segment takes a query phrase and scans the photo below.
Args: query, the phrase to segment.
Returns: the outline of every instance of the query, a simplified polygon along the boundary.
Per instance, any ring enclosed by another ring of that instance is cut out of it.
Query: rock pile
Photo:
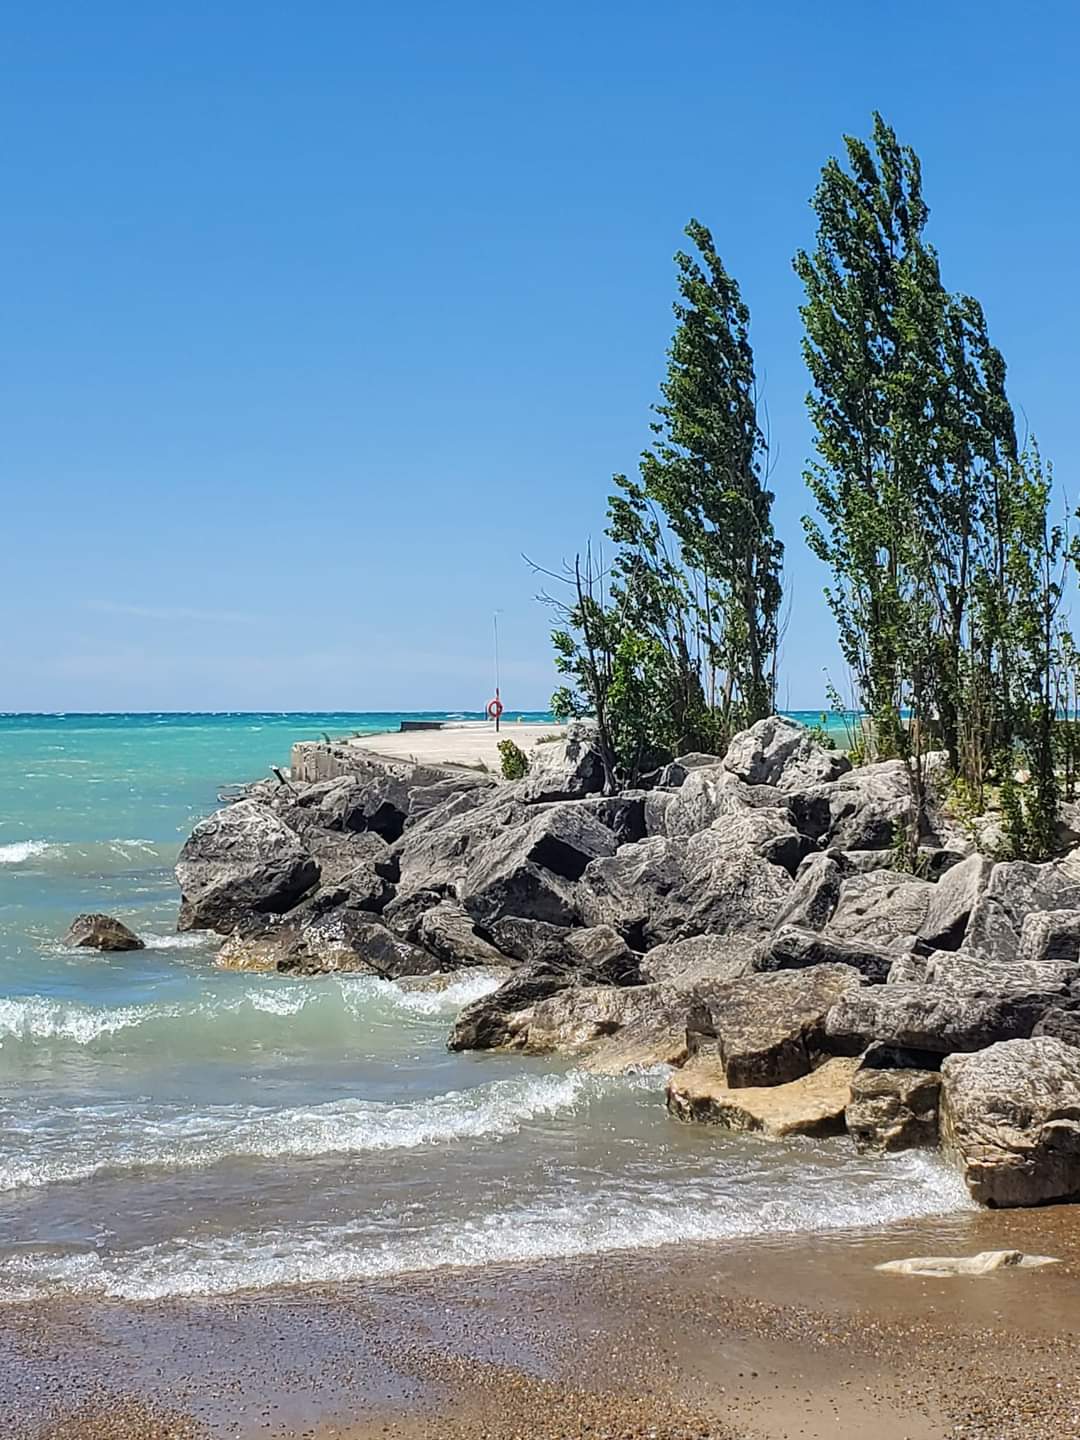
[[[350,746],[297,746],[290,783],[263,782],[197,827],[179,856],[180,928],[211,928],[227,936],[222,963],[304,974],[351,970],[396,977],[475,965],[508,967],[505,984],[461,1013],[449,1038],[451,1048],[576,1053],[591,1068],[610,1070],[660,1062],[676,1066],[668,1102],[675,1116],[778,1134],[846,1130],[860,1149],[892,1150],[943,1143],[980,1201],[1006,1206],[1080,1197],[1080,850],[1048,863],[992,862],[932,819],[920,840],[924,879],[892,869],[897,834],[916,822],[905,767],[896,760],[854,768],[789,720],[772,716],[734,739],[725,758],[694,754],[671,763],[648,790],[603,796],[603,770],[587,725],[543,748],[525,780],[504,784],[466,770],[379,760]]]

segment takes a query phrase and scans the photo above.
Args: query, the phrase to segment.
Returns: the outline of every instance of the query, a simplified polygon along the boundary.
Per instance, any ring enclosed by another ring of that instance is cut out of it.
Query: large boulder
[[[123,952],[145,949],[145,943],[122,922],[108,915],[94,913],[78,915],[72,922],[61,943],[72,948],[90,948],[105,952]]]
[[[722,757],[711,753],[699,752],[688,752],[677,757],[662,768],[658,780],[658,787],[674,789],[683,784],[691,771],[704,767],[714,767],[722,764]]]
[[[1011,961],[1018,953],[1024,919],[1032,912],[1080,908],[1080,854],[1073,852],[1064,860],[1038,864],[1021,861],[1003,862],[994,866],[985,889],[972,910],[962,943],[964,949],[983,953],[992,958]]]
[[[647,982],[670,982],[684,985],[701,980],[730,981],[755,973],[759,969],[757,948],[745,935],[736,932],[729,934],[704,934],[666,943],[650,950],[641,960],[642,978]]]
[[[852,1078],[846,1117],[847,1128],[858,1151],[892,1152],[914,1148],[932,1148],[937,1142],[939,1097],[942,1079],[935,1063],[941,1057],[875,1044],[863,1056]]]
[[[1080,1009],[1056,1007],[1048,1010],[1035,1026],[1033,1036],[1045,1035],[1059,1040],[1080,1050]]]
[[[605,774],[595,726],[581,721],[569,725],[564,738],[536,746],[530,751],[528,772],[517,788],[520,798],[530,803],[560,800],[571,800],[598,793],[604,788]]]
[[[915,812],[908,773],[902,761],[891,760],[858,767],[832,783],[818,784],[789,792],[788,802],[799,830],[820,842],[823,848],[835,847],[847,851],[880,850],[893,845],[899,832],[913,823]]]
[[[888,976],[889,985],[912,984],[938,987],[959,994],[977,993],[1063,997],[1068,995],[1071,983],[1080,975],[1080,965],[1066,961],[1017,959],[1009,961],[991,959],[982,954],[965,951],[934,950],[928,954],[917,952],[896,957]]]
[[[1080,1051],[1052,1038],[1043,1036],[997,1043],[975,1054],[951,1056],[942,1066],[941,1136],[944,1149],[955,1160],[975,1200],[993,1207],[1029,1206],[1080,1197]]]
[[[646,808],[646,826],[648,833],[675,837],[692,835],[725,818],[764,809],[772,811],[775,817],[793,831],[782,796],[772,787],[748,785],[721,764],[696,768],[689,772],[681,786],[672,792],[655,791],[650,794]]]
[[[1018,951],[1021,962],[1061,964],[1080,970],[1080,909],[1057,909],[1045,911],[1033,911],[1022,919]]]
[[[959,947],[972,912],[986,890],[994,866],[991,860],[976,852],[946,870],[932,889],[918,936],[927,945],[934,948],[955,949]]]
[[[895,950],[909,950],[924,923],[932,894],[936,887],[929,882],[889,870],[876,870],[868,873],[851,875],[843,881],[837,906],[829,922],[830,933],[839,938]]]
[[[562,925],[574,924],[580,917],[576,885],[591,862],[614,855],[616,848],[614,834],[584,809],[572,803],[548,807],[520,824],[479,840],[472,846],[458,893],[463,904],[475,921],[486,927],[508,915]]]
[[[723,1067],[716,1062],[692,1062],[672,1076],[667,1089],[667,1110],[679,1119],[714,1124],[730,1130],[759,1133],[778,1138],[794,1135],[826,1136],[844,1132],[845,1112],[849,1102],[852,1075],[858,1063],[855,1059],[834,1058],[801,1078],[778,1086],[731,1088],[725,1083]]]
[[[791,925],[816,931],[822,930],[830,921],[839,901],[843,881],[851,871],[842,852],[828,853],[818,852],[806,855],[796,872],[794,886],[778,912],[774,922],[777,927]]]
[[[792,882],[785,871],[742,844],[734,844],[716,828],[675,840],[658,836],[619,849],[615,855],[593,861],[587,868],[581,887],[582,913],[592,923],[609,923],[619,930],[635,949],[647,950],[673,940],[706,933],[724,933],[735,930],[760,933],[769,927]]]
[[[780,1085],[809,1073],[828,1053],[825,1042],[826,1017],[842,998],[859,993],[863,978],[853,968],[842,965],[820,965],[805,969],[757,975],[718,987],[688,1021],[688,1052],[717,1059],[723,1070],[726,1084],[731,1087]]]
[[[638,979],[637,959],[615,931],[603,926],[568,933],[561,954],[523,965],[496,990],[462,1009],[447,1043],[451,1051],[479,1049],[520,1049],[526,1046],[535,1010],[540,1002],[570,988],[587,987],[590,992],[615,985],[633,986]]]
[[[686,1057],[686,1015],[693,1000],[686,987],[667,985],[567,987],[536,1005],[523,1040],[523,1049],[532,1054],[599,1052],[593,1069],[622,1070],[630,1064],[676,1064]]]
[[[397,865],[399,896],[404,896],[418,890],[430,890],[442,896],[458,899],[473,851],[484,848],[524,822],[528,810],[514,796],[514,786],[500,786],[491,792],[475,790],[455,794],[408,827],[393,847],[393,856]]]
[[[242,927],[225,941],[215,962],[227,969],[266,971],[303,976],[345,973],[367,974],[392,979],[404,976],[430,974],[442,968],[433,955],[390,931],[370,914],[339,906],[298,925],[290,915],[276,924]]]
[[[859,1053],[874,1041],[945,1054],[979,1050],[1000,1040],[1028,1037],[1052,1001],[1046,996],[951,992],[929,985],[892,983],[853,990],[843,996],[829,1013],[825,1028],[829,1046],[838,1053]]]
[[[885,983],[896,956],[882,945],[841,938],[829,931],[819,932],[791,925],[784,925],[776,929],[762,947],[755,960],[754,968],[762,972],[800,969],[823,964],[847,965],[859,971],[869,983]]]
[[[462,907],[453,902],[444,902],[422,912],[416,927],[415,941],[420,947],[435,956],[443,970],[451,970],[471,966],[501,967],[505,965],[505,958],[495,947],[479,934],[472,920]]]
[[[394,883],[397,875],[397,864],[387,843],[381,836],[373,832],[343,832],[326,830],[316,826],[309,826],[300,832],[303,846],[318,864],[321,885],[332,886],[343,882],[344,878],[363,868],[372,872],[388,883]]]
[[[810,786],[834,781],[851,769],[847,756],[818,744],[804,727],[784,717],[774,715],[760,721],[732,738],[723,762],[726,768],[748,784],[773,786],[785,791],[805,789]]]
[[[175,869],[182,896],[178,924],[179,930],[212,929],[228,935],[238,920],[251,913],[281,913],[291,908],[319,881],[318,865],[296,834],[269,807],[254,801],[244,801],[218,811],[197,825],[182,848]]]

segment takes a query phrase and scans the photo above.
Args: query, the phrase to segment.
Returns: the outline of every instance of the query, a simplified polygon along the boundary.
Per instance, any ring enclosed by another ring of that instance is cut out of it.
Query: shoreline
[[[0,1396],[15,1440],[367,1440],[440,1435],[462,1440],[573,1437],[855,1440],[872,1430],[877,1440],[1059,1440],[1080,1432],[1080,1219],[1074,1206],[1027,1211],[968,1212],[885,1227],[793,1235],[400,1276],[392,1280],[179,1301],[52,1301],[0,1307]],[[875,1264],[919,1254],[968,1254],[997,1247],[1052,1254],[1062,1263],[1040,1269],[938,1279],[881,1274]]]

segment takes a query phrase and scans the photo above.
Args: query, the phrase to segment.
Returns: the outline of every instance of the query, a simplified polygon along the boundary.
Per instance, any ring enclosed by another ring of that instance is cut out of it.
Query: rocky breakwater
[[[449,1037],[450,1048],[574,1054],[587,1069],[614,1071],[660,1063],[672,1066],[668,1106],[676,1118],[771,1134],[846,1132],[857,1148],[887,1150],[941,1144],[984,1204],[1021,1205],[1080,1197],[1080,850],[1039,866],[978,855],[934,810],[923,824],[920,878],[891,869],[896,836],[916,819],[905,767],[894,761],[854,768],[795,724],[773,716],[734,738],[726,756],[681,756],[640,790],[608,797],[589,727],[573,726],[565,740],[538,748],[524,780],[506,783],[465,770],[382,760],[350,745],[297,747],[290,782],[263,782],[197,827],[178,860],[182,928],[213,928],[225,936],[222,964],[304,974],[365,970],[392,979],[480,965],[506,972],[500,988],[462,1010]]]

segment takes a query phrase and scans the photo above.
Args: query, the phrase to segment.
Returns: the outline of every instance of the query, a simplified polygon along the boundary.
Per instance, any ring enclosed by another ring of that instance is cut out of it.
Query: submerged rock
[[[942,1066],[941,1138],[943,1147],[959,1168],[975,1200],[993,1207],[1029,1206],[1080,1197],[1080,1051],[1048,1036],[1002,1042],[970,1055],[953,1055]]]
[[[106,952],[121,952],[145,949],[145,943],[124,924],[113,917],[103,914],[79,914],[72,922],[61,943],[74,948],[91,948]]]
[[[852,1077],[858,1062],[852,1059],[834,1058],[800,1079],[776,1086],[731,1088],[725,1083],[723,1066],[717,1061],[693,1061],[671,1078],[667,1091],[667,1109],[679,1119],[715,1124],[731,1130],[758,1132],[777,1138],[797,1134],[819,1136],[843,1133]]]

